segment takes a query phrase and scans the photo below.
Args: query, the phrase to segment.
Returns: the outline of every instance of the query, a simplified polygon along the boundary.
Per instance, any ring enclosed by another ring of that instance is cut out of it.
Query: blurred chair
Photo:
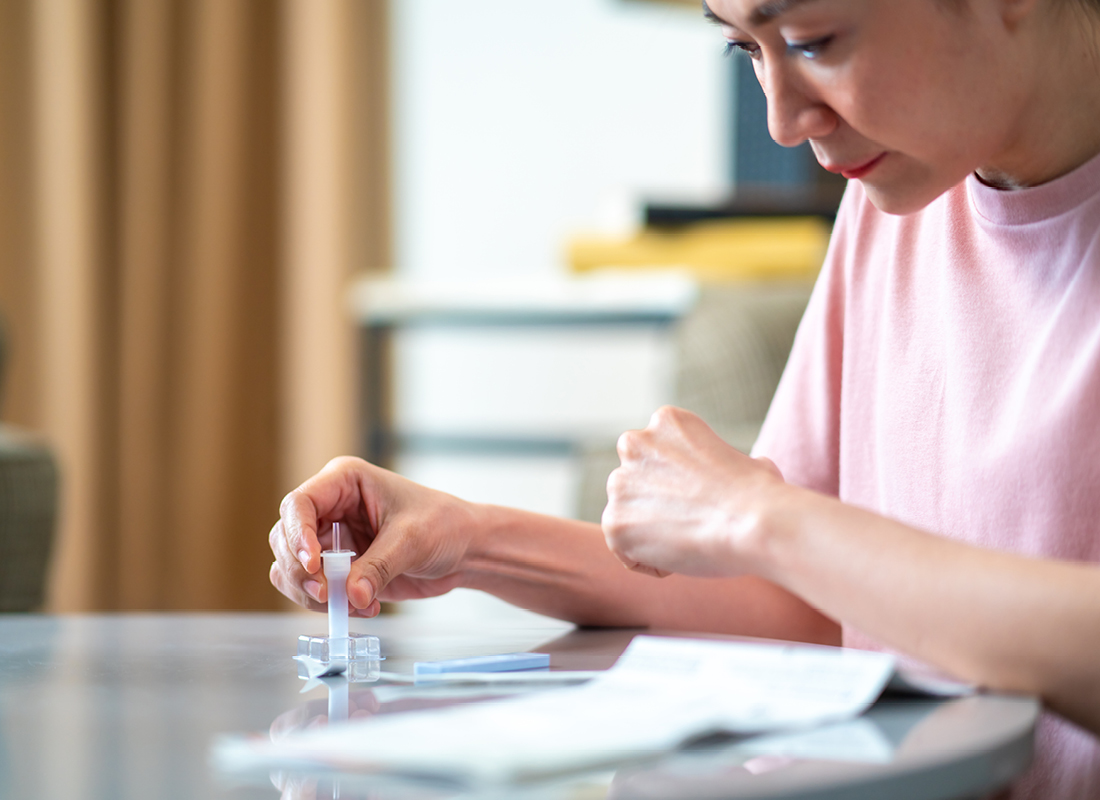
[[[46,574],[55,531],[58,500],[58,471],[53,452],[41,437],[13,426],[0,423],[0,612],[29,611],[39,608],[44,602]],[[3,332],[0,328],[0,384],[6,363],[6,344]]]
[[[704,285],[697,307],[684,319],[677,334],[677,367],[674,404],[699,414],[726,442],[747,453],[756,439],[787,360],[812,287],[808,284],[745,284],[731,283]],[[606,502],[606,477],[619,465],[614,442],[592,442],[582,452],[576,517],[598,523]]]

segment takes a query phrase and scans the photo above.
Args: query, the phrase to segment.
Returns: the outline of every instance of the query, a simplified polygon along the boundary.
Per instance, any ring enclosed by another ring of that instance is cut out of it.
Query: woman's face
[[[1035,80],[1035,28],[1012,15],[1028,3],[1005,0],[970,0],[959,7],[935,0],[708,0],[708,6],[731,47],[747,50],[768,100],[768,127],[775,141],[790,147],[809,139],[818,160],[825,168],[861,180],[871,200],[882,210],[903,215],[920,209],[975,170],[985,175],[1025,179],[1029,103]]]

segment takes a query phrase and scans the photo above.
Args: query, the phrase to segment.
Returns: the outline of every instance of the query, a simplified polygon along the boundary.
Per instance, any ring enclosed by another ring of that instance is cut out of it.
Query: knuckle
[[[640,433],[637,431],[626,431],[619,436],[616,447],[617,453],[622,461],[630,460],[636,457],[640,448]]]
[[[325,472],[339,471],[345,466],[349,458],[345,456],[340,456],[330,459],[320,471]]]
[[[387,557],[379,557],[372,560],[369,564],[365,565],[368,579],[373,578],[371,582],[374,586],[376,593],[381,591],[384,587],[388,585],[392,577],[393,568]]]
[[[654,426],[667,427],[681,427],[689,421],[694,415],[684,409],[674,406],[666,405],[661,407],[654,413],[653,418]]]
[[[343,455],[332,458],[326,463],[321,472],[347,472],[356,470],[367,463],[369,463],[360,458],[352,456]]]
[[[298,591],[279,564],[273,563],[269,572],[269,579],[274,588],[281,594],[291,600],[301,605],[307,605],[307,601],[303,601],[302,592]]]
[[[607,479],[606,490],[609,503],[619,499],[624,493],[626,481],[622,469],[618,468],[611,473]]]
[[[650,426],[653,427],[670,424],[676,417],[677,409],[673,406],[665,405],[658,408],[652,415]]]
[[[601,516],[601,527],[606,537],[611,538],[617,538],[621,537],[626,529],[626,516],[621,507],[614,503],[609,503],[604,509]]]
[[[300,495],[300,489],[295,489],[284,496],[280,504],[280,515],[285,517],[294,512]]]
[[[269,533],[268,542],[274,552],[280,540],[284,538],[282,522],[280,520],[274,524]]]

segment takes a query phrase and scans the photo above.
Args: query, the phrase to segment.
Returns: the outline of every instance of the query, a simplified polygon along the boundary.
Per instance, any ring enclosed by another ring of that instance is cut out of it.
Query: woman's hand
[[[761,533],[761,516],[764,505],[784,485],[778,469],[768,459],[752,459],[726,444],[697,416],[680,408],[664,407],[656,411],[645,430],[624,432],[617,443],[621,466],[612,473],[607,484],[608,502],[601,523],[610,550],[630,569],[662,578],[672,572],[701,577],[727,577],[754,571],[753,552]]]
[[[452,496],[428,489],[358,458],[344,457],[329,462],[322,470],[284,498],[280,508],[280,519],[270,531],[269,540],[275,559],[270,572],[271,583],[288,598],[310,609],[324,611],[327,593],[320,551],[331,546],[333,522],[341,523],[341,547],[357,552],[346,586],[352,614],[369,618],[378,614],[381,600],[400,600],[427,597],[445,593],[460,583],[458,572],[472,532],[469,505]]]

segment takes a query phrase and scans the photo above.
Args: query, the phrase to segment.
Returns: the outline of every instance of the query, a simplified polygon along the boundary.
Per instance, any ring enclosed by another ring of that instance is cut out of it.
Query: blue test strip
[[[414,675],[478,672],[500,672],[548,668],[550,663],[550,655],[539,653],[512,653],[439,661],[414,663]]]

